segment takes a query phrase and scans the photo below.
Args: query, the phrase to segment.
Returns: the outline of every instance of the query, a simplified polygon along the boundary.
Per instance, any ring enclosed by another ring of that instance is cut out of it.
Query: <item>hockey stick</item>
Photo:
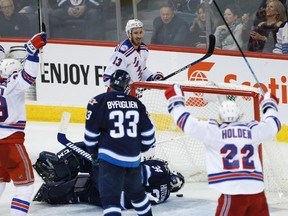
[[[70,119],[71,115],[69,112],[63,112],[60,124],[58,131],[57,138],[58,141],[69,149],[71,150],[80,156],[89,161],[92,162],[92,159],[90,154],[76,145],[72,142],[66,138],[66,134]]]
[[[229,26],[224,17],[219,7],[218,6],[218,5],[215,0],[213,0],[215,6],[220,15],[226,26],[229,32],[238,48],[247,65],[255,80],[263,96],[265,93],[258,79],[246,57],[241,48]]]
[[[210,36],[209,34],[209,45],[207,53],[202,57],[199,59],[181,68],[176,71],[173,72],[162,79],[160,80],[166,80],[175,75],[176,75],[181,72],[192,66],[193,66],[202,61],[208,58],[213,54],[215,47],[215,37],[212,33]]]

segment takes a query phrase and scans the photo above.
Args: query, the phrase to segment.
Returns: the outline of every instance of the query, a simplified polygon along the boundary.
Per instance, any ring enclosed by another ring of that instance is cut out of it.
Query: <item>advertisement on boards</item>
[[[86,107],[88,100],[92,97],[106,91],[102,78],[105,68],[114,49],[114,47],[54,44],[49,43],[46,47],[41,55],[42,62],[40,70],[41,74],[37,77],[36,84],[37,104],[65,106]],[[257,87],[258,85],[252,73],[246,63],[243,57],[239,56],[227,56],[214,54],[204,61],[168,79],[172,81],[183,80],[224,82],[235,84],[242,84]],[[257,58],[248,58],[249,63],[261,85],[264,91],[270,91],[279,98],[279,110],[284,123],[288,124],[287,106],[288,100],[287,91],[288,62],[284,60]],[[204,54],[173,52],[150,50],[147,66],[151,71],[160,71],[167,75],[200,58]],[[9,49],[10,43],[3,43],[4,49]]]

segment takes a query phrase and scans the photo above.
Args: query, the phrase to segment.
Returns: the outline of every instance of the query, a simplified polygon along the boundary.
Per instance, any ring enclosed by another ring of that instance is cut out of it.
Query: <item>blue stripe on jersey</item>
[[[250,180],[263,181],[263,174],[262,172],[252,171],[254,172],[244,171],[240,171],[236,172],[225,172],[210,174],[208,176],[208,180],[209,184],[214,184],[227,181],[238,180]]]
[[[277,127],[277,131],[279,132],[281,127],[281,123],[277,117],[273,116],[267,116],[266,119],[268,118],[272,118],[274,120]]]
[[[17,123],[13,123],[9,124],[2,123],[0,124],[0,128],[11,129],[24,130],[26,125],[26,121],[18,121]]]
[[[143,50],[146,50],[148,53],[149,51],[146,45],[142,43],[140,47],[142,51]]]
[[[177,124],[183,131],[187,120],[190,115],[188,112],[184,112],[178,119],[177,122]]]
[[[126,156],[120,155],[114,152],[107,149],[101,148],[99,148],[98,158],[101,159],[102,159],[112,164],[123,167],[138,167],[141,161],[141,156],[140,154],[136,156],[132,157],[133,156]]]
[[[136,51],[134,47],[132,47],[128,49],[124,54],[127,58],[129,56],[135,51]]]
[[[27,57],[27,61],[28,59],[29,61],[38,63],[39,61],[39,57],[37,55],[35,56],[28,55]]]
[[[22,70],[21,74],[23,79],[29,84],[32,85],[35,81],[36,77],[33,77],[26,72],[25,70]]]
[[[105,74],[104,73],[103,78],[104,83],[111,79],[111,75]]]

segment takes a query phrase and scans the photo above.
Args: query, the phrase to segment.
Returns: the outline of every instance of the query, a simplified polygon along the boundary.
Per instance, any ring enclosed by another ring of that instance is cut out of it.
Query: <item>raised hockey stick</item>
[[[207,52],[204,56],[197,60],[179,69],[164,77],[162,80],[166,80],[171,77],[185,70],[190,67],[195,65],[200,62],[208,58],[213,54],[215,47],[215,37],[212,33],[210,36],[209,34],[209,46]]]
[[[63,112],[60,124],[58,131],[57,138],[58,141],[72,151],[85,159],[91,162],[92,162],[92,159],[90,154],[76,145],[72,142],[66,138],[66,134],[70,119],[71,115],[71,113],[67,112]]]
[[[218,6],[217,2],[214,0],[213,1],[215,6],[220,15],[226,26],[236,45],[247,65],[255,80],[263,96],[265,93],[258,79],[246,57],[241,48],[234,35],[225,19],[219,7]]]

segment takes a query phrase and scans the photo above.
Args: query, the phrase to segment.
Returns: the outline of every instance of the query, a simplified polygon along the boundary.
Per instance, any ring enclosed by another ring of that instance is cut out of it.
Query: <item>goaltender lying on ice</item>
[[[64,149],[55,154],[51,152],[44,151],[39,154],[39,157],[33,166],[36,171],[44,181],[44,182],[36,194],[33,200],[34,201],[46,202],[50,204],[64,204],[87,203],[99,206],[101,206],[100,198],[97,183],[98,172],[97,171],[97,165],[92,172],[91,162],[76,154],[66,147]],[[146,159],[141,162],[143,180],[143,184],[152,204],[157,204],[165,202],[169,197],[171,192],[178,192],[183,186],[185,181],[183,176],[178,172],[174,172],[169,169],[167,162],[160,159],[150,158],[151,159]],[[133,208],[130,200],[125,193],[125,191],[123,191],[121,199],[122,209],[128,209]],[[80,142],[74,144],[82,149],[85,154],[86,151],[84,143]]]

